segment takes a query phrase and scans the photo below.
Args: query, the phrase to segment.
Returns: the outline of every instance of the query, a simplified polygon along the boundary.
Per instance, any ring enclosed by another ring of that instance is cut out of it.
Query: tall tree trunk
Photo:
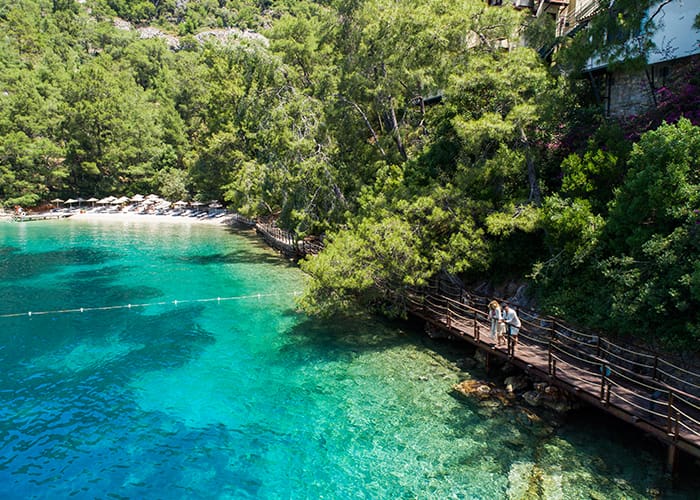
[[[529,142],[525,130],[521,127],[519,127],[520,131],[522,145],[524,150],[527,168],[528,182],[529,182],[530,190],[528,201],[533,202],[538,206],[541,205],[541,192],[539,186],[535,162],[531,154]]]
[[[404,161],[407,160],[407,155],[402,140],[394,106],[393,103],[393,98],[389,96],[390,113],[392,126],[394,134],[393,134],[400,154]]]

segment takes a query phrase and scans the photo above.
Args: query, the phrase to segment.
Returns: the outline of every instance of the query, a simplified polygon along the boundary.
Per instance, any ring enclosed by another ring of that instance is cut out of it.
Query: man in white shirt
[[[512,348],[514,349],[517,342],[519,330],[521,326],[521,322],[515,310],[506,303],[503,308],[504,312],[503,319],[507,325],[509,338],[512,340]]]

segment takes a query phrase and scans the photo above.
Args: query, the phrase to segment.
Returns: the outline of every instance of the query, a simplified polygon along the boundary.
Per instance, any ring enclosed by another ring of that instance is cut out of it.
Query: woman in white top
[[[503,338],[503,334],[505,329],[505,325],[503,321],[503,314],[497,301],[494,300],[489,303],[488,308],[489,308],[488,315],[490,322],[490,336],[492,340],[497,340],[499,346]]]

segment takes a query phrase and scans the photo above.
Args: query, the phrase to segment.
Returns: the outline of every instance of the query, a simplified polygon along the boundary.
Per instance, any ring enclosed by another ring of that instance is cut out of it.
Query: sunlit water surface
[[[530,420],[518,406],[504,408],[454,397],[450,388],[460,380],[484,375],[459,371],[460,346],[434,343],[407,326],[366,319],[322,322],[296,312],[294,294],[303,288],[304,274],[253,239],[222,227],[209,226],[72,221],[0,223],[0,392],[0,498],[369,498],[374,499],[529,498],[692,498],[693,485],[672,487],[662,474],[662,452],[614,421],[587,413],[575,415],[560,428]]]

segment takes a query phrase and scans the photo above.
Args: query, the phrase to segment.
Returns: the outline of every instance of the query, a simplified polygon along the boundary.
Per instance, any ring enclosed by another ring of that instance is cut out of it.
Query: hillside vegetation
[[[302,235],[324,235],[326,250],[302,265],[313,277],[302,304],[312,313],[327,314],[368,306],[384,308],[380,287],[421,284],[441,271],[457,274],[467,282],[525,280],[541,308],[576,323],[616,334],[631,334],[650,343],[696,350],[700,339],[700,129],[682,115],[689,101],[676,100],[673,123],[663,123],[663,115],[637,118],[641,128],[608,122],[589,101],[586,81],[575,77],[577,65],[594,49],[576,38],[551,61],[543,61],[535,49],[549,40],[524,11],[488,7],[480,0],[398,2],[394,0],[256,1],[0,0],[0,201],[5,205],[36,206],[56,197],[128,195],[156,192],[171,199],[221,200],[243,215],[274,219],[279,226]],[[249,34],[245,36],[200,36],[204,32]],[[534,48],[520,46],[525,34]]]

